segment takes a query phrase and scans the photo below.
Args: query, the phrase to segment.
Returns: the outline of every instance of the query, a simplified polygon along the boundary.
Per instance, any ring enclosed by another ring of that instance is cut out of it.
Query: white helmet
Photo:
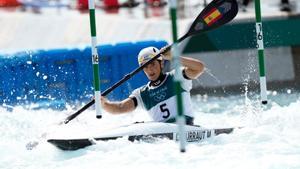
[[[138,61],[139,65],[145,64],[147,62],[161,52],[160,51],[160,50],[155,47],[149,47],[142,49],[139,53],[138,57]],[[156,59],[161,60],[162,60],[162,56],[160,56]]]

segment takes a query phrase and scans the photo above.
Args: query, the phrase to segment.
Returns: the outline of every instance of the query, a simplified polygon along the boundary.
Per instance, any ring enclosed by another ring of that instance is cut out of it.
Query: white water
[[[49,169],[68,168],[72,169],[93,168],[106,168],[121,169],[126,168],[139,169],[143,168],[156,169],[176,168],[180,169],[187,168],[240,169],[300,169],[300,123],[300,94],[289,91],[285,94],[269,93],[270,103],[266,108],[261,107],[257,99],[251,99],[246,96],[216,97],[199,96],[193,98],[196,112],[196,123],[208,127],[220,127],[245,126],[229,135],[221,135],[196,144],[188,144],[186,154],[179,153],[179,144],[169,140],[161,140],[154,143],[136,142],[132,143],[124,139],[103,142],[87,148],[71,152],[59,150],[42,139],[47,134],[58,131],[75,131],[82,132],[89,129],[102,129],[148,119],[144,112],[135,112],[128,115],[114,116],[104,113],[104,118],[100,120],[95,119],[95,113],[92,109],[82,113],[77,119],[72,121],[67,125],[57,125],[57,123],[75,110],[59,112],[51,110],[37,110],[31,111],[16,107],[12,112],[0,107],[0,169],[34,169],[38,168]],[[37,147],[32,150],[27,150],[25,145],[30,141],[39,140]]]

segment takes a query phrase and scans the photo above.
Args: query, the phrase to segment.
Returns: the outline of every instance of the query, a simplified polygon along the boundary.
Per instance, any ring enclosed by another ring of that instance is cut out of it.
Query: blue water
[[[222,135],[200,142],[187,145],[187,152],[183,154],[179,152],[179,144],[169,140],[160,140],[154,143],[136,142],[132,143],[124,139],[120,139],[106,142],[100,142],[96,145],[76,151],[62,151],[47,143],[45,139],[49,134],[59,132],[84,132],[94,130],[100,130],[111,127],[149,119],[145,112],[139,110],[127,115],[111,115],[104,112],[104,116],[102,120],[95,119],[95,113],[92,109],[85,111],[77,118],[66,125],[57,124],[75,110],[56,111],[50,110],[26,110],[20,107],[15,107],[11,112],[4,108],[0,108],[0,169],[34,169],[38,168],[51,169],[70,168],[74,169],[91,168],[139,168],[156,168],[160,169],[171,168],[196,168],[231,169],[300,169],[300,164],[300,94],[289,90],[283,93],[269,92],[269,105],[261,106],[258,96],[249,94],[229,97],[193,96],[194,109],[196,114],[196,123],[208,127],[221,127],[244,126],[230,135]],[[31,141],[35,141],[39,143],[34,149],[28,150],[25,145]]]

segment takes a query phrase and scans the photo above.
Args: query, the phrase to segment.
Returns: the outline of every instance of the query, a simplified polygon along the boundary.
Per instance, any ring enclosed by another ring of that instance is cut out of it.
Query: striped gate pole
[[[255,6],[256,24],[256,30],[257,46],[258,54],[259,66],[260,78],[260,82],[261,100],[262,104],[267,104],[267,88],[265,72],[264,53],[264,46],[263,35],[263,31],[261,15],[261,11],[260,0],[255,0]]]
[[[183,112],[182,95],[180,91],[181,82],[180,75],[181,71],[180,70],[181,65],[180,60],[180,54],[178,50],[178,43],[176,43],[177,39],[177,26],[176,22],[177,18],[177,0],[170,0],[170,11],[172,26],[172,35],[174,44],[171,52],[173,56],[173,60],[175,68],[175,77],[174,84],[176,92],[177,104],[177,113],[178,111],[176,122],[177,120],[178,127],[178,131],[180,146],[180,152],[185,152],[186,150],[185,127],[184,129],[185,121],[185,117]]]
[[[100,90],[100,85],[99,66],[99,58],[96,45],[97,45],[96,27],[95,10],[95,4],[94,0],[90,0],[88,1],[89,5],[89,10],[90,24],[91,36],[91,40],[92,48],[91,46],[92,56],[93,72],[94,82],[94,86],[95,102],[96,114],[96,118],[102,118],[101,108],[100,99],[101,95]]]

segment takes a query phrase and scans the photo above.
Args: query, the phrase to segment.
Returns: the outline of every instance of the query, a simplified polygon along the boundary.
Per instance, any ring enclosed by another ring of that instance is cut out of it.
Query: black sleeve
[[[193,80],[187,76],[185,72],[186,69],[183,69],[182,72],[183,77],[188,80]]]
[[[129,97],[129,98],[133,100],[135,108],[136,108],[138,104],[137,101],[136,97],[133,96]]]

